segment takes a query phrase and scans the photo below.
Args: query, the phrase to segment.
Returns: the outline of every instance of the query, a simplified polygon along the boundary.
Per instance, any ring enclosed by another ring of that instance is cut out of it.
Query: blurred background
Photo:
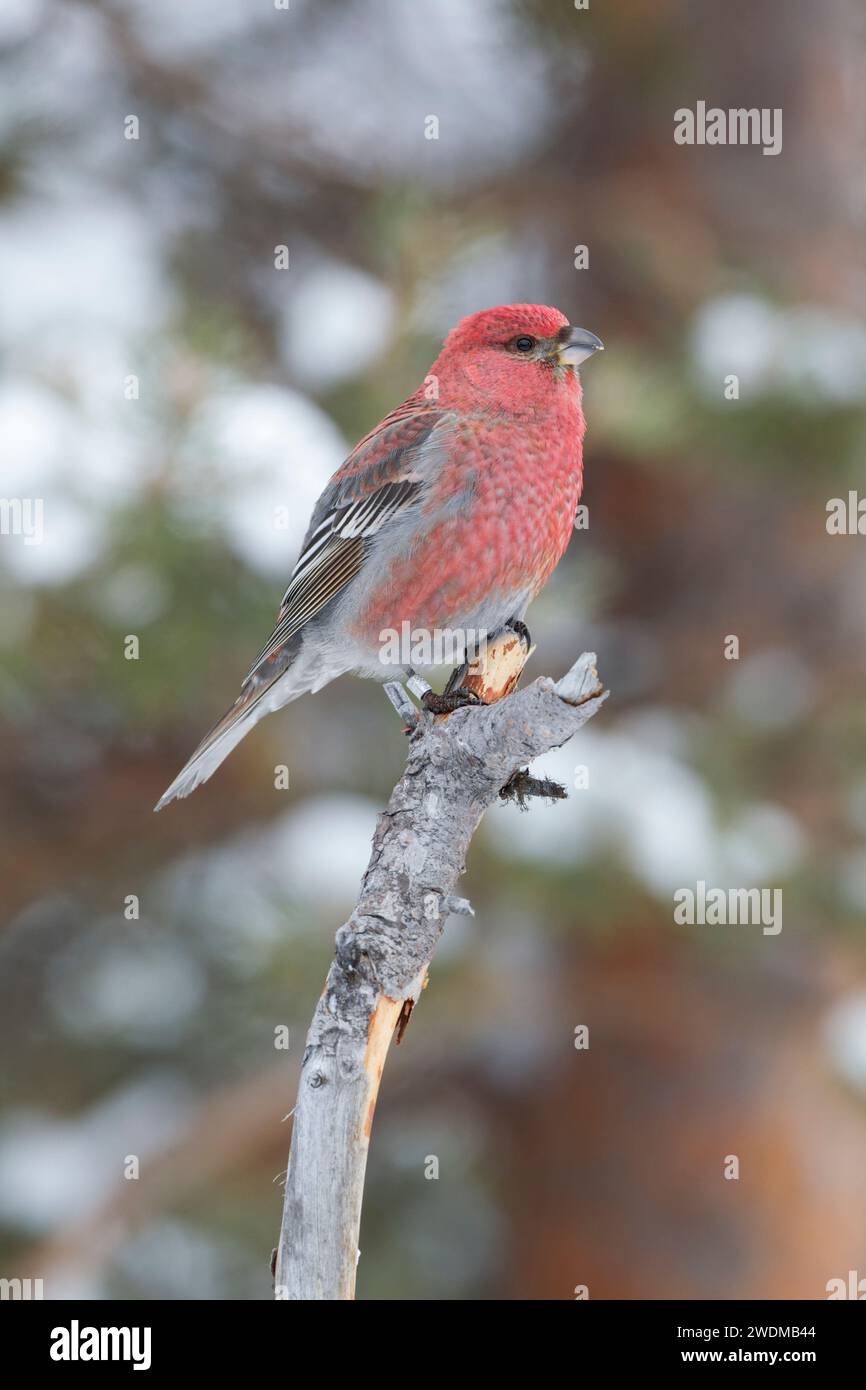
[[[357,439],[420,382],[446,331],[461,315],[505,301],[554,303],[607,346],[584,371],[589,521],[531,614],[534,674],[560,675],[582,649],[594,649],[612,697],[587,730],[543,767],[572,788],[568,803],[491,812],[475,839],[463,885],[476,917],[451,920],[405,1041],[388,1059],[370,1155],[357,1293],[365,1299],[570,1299],[582,1284],[593,1298],[824,1298],[828,1279],[866,1273],[866,738],[866,539],[827,534],[827,502],[862,486],[865,443],[866,20],[855,0],[733,0],[723,7],[672,0],[569,1],[241,0],[5,0],[0,98],[0,494],[44,501],[44,537],[0,536],[0,883],[0,1276],[45,1278],[45,1297],[267,1299],[303,1037],[367,858],[373,825],[406,756],[398,721],[377,686],[345,679],[264,722],[196,796],[154,817],[150,807],[227,704],[269,630],[317,493]],[[674,110],[707,105],[783,108],[783,152],[674,144]],[[674,925],[672,894],[694,883],[783,889],[783,929]]]

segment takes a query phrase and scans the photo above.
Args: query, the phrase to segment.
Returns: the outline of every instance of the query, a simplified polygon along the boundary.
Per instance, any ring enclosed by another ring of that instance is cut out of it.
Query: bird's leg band
[[[406,682],[406,686],[417,698],[422,699],[432,689],[429,683],[410,668],[409,673],[409,677]]]

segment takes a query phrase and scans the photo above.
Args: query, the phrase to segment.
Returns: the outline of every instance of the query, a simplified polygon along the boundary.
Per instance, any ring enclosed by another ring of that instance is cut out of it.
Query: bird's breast
[[[492,594],[536,593],[543,587],[565,550],[573,530],[575,513],[582,487],[583,418],[578,405],[576,416],[518,421],[504,419],[458,424],[439,473],[417,514],[417,523],[404,548],[388,557],[373,591],[366,593],[356,619],[356,629],[370,634],[405,620],[420,627],[446,627],[456,616],[482,608]]]

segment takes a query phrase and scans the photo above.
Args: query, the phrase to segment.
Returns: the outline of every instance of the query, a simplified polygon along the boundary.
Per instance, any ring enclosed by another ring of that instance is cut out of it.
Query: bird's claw
[[[532,647],[531,638],[529,630],[526,624],[519,620],[513,619],[508,622],[506,626],[518,636],[528,651]]]
[[[462,686],[448,693],[440,694],[432,690],[427,690],[421,698],[421,705],[429,713],[436,715],[447,714],[464,707],[481,705],[485,703],[475,692]]]

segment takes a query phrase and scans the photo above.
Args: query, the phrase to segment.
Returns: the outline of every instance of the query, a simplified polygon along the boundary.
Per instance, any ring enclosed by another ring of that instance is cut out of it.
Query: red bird
[[[413,666],[403,653],[394,659],[394,634],[494,634],[509,625],[522,632],[526,607],[547,581],[569,543],[582,486],[582,443],[585,427],[577,365],[603,345],[595,335],[571,326],[561,311],[545,306],[511,304],[467,316],[449,335],[423,384],[365,437],[330,481],[317,503],[273,633],[251,668],[236,703],[205,738],[156,806],[156,810],[204,782],[257,721],[307,691],[314,692],[349,670],[382,680],[408,678]],[[429,693],[424,702],[430,710],[455,707],[458,700]]]

